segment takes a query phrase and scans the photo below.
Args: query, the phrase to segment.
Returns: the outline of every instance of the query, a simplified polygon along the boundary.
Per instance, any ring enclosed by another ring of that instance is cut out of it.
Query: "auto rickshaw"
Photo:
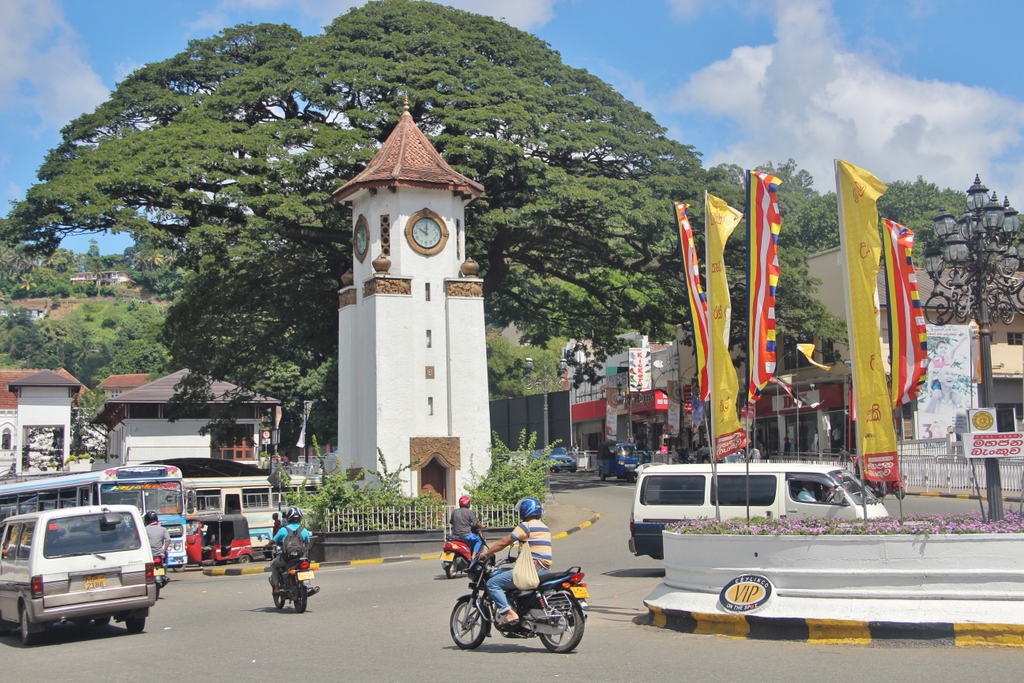
[[[598,453],[597,464],[599,476],[602,481],[609,477],[614,477],[632,482],[637,478],[636,470],[639,463],[639,458],[635,445],[631,443],[623,443],[610,441],[602,443]]]
[[[242,515],[203,514],[187,519],[187,532],[186,545],[189,562],[202,565],[224,564],[229,562],[244,563],[251,562],[254,558],[247,519]]]

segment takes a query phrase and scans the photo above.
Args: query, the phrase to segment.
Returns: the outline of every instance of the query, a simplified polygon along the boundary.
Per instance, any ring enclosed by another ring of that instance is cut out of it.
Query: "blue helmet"
[[[528,497],[519,501],[516,505],[520,520],[523,521],[532,517],[540,517],[543,512],[543,507],[539,500],[533,497]]]

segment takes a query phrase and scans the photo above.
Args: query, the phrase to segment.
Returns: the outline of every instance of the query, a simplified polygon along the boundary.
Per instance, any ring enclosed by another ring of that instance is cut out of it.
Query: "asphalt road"
[[[552,655],[536,640],[489,639],[475,652],[455,649],[448,631],[448,616],[456,598],[467,591],[464,579],[446,580],[437,560],[323,569],[316,580],[322,588],[304,615],[273,608],[265,575],[208,578],[194,571],[175,575],[151,613],[145,633],[133,636],[117,625],[99,628],[57,627],[34,648],[21,649],[16,636],[0,638],[0,679],[5,683],[28,681],[165,681],[179,678],[218,681],[449,681],[456,678],[567,681],[657,680],[746,681],[836,680],[841,677],[931,682],[957,679],[1018,680],[1021,653],[1010,649],[886,648],[736,640],[720,637],[686,635],[634,623],[645,611],[641,601],[661,579],[658,561],[630,556],[626,546],[632,485],[598,481],[594,475],[554,476],[551,489],[558,503],[590,508],[601,513],[600,523],[554,543],[555,565],[582,564],[592,596],[590,616],[581,646],[571,655]],[[977,502],[907,497],[905,511],[951,511],[976,509]]]

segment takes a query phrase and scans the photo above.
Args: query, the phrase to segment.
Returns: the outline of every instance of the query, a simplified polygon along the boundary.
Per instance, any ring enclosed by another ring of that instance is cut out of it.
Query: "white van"
[[[52,623],[64,621],[105,625],[112,619],[124,622],[130,633],[142,632],[150,608],[157,599],[152,552],[137,508],[129,505],[109,505],[66,508],[11,516],[0,523],[0,635],[20,626],[22,643],[28,645]]]
[[[686,519],[715,518],[717,497],[722,520],[746,516],[748,496],[747,464],[743,463],[721,463],[717,466],[719,497],[713,487],[712,465],[702,464],[645,466],[639,474],[630,521],[631,535],[628,548],[636,555],[648,555],[656,559],[663,558],[662,531],[666,525]],[[751,463],[749,467],[749,511],[751,517],[767,517],[800,516],[831,517],[854,520],[864,515],[864,498],[867,498],[867,514],[869,518],[888,516],[887,510],[869,491],[865,491],[853,474],[837,465]]]

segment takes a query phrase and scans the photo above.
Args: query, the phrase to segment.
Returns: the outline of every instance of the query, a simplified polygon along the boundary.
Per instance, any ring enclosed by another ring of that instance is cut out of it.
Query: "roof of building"
[[[340,188],[333,192],[335,202],[343,201],[361,189],[388,187],[421,187],[431,189],[450,190],[475,199],[483,192],[483,186],[452,169],[443,159],[413,120],[407,104],[398,124],[366,168]]]
[[[147,373],[141,373],[139,374],[118,374],[110,375],[98,385],[99,388],[108,389],[129,389],[136,388],[145,384],[149,383],[148,377],[151,376]]]
[[[175,394],[175,387],[191,372],[187,369],[182,369],[146,384],[108,400],[106,404],[115,403],[167,403]],[[210,403],[229,403],[239,391],[239,387],[231,383],[222,381],[214,381],[210,388],[213,397]],[[256,403],[279,403],[278,399],[253,394],[249,402]]]
[[[64,369],[60,368],[56,371],[33,369],[0,369],[0,409],[18,409],[18,397],[11,389],[12,382],[15,388],[19,386],[83,386],[80,382]],[[32,379],[28,382],[24,382],[25,379]]]

